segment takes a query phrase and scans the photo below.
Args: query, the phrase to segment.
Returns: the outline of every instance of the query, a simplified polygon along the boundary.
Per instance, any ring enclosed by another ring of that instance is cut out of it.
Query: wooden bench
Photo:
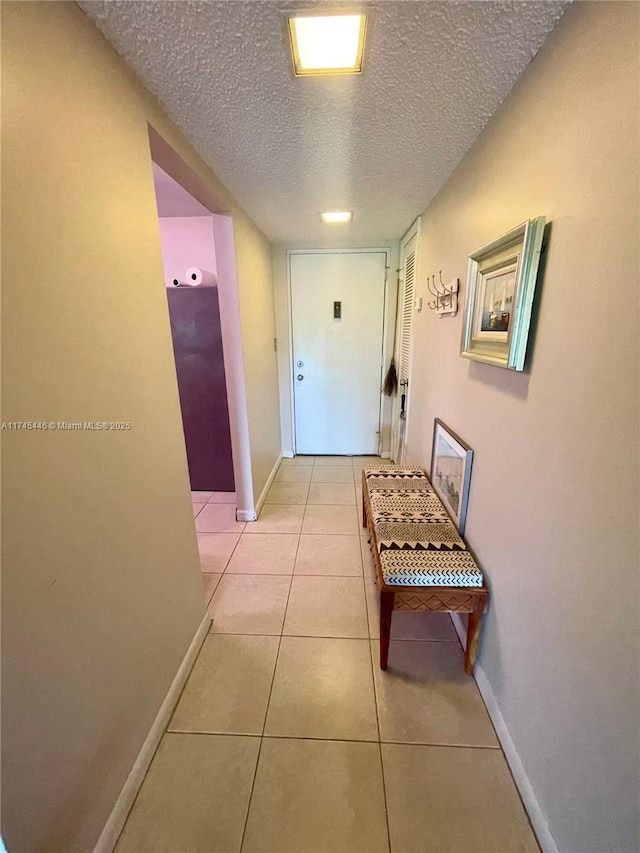
[[[481,570],[450,518],[423,470],[417,467],[389,465],[367,466],[362,471],[363,527],[368,527],[380,598],[380,668],[387,669],[392,615],[394,610],[456,612],[469,614],[465,655],[465,673],[473,675],[483,617],[488,605],[488,593]]]

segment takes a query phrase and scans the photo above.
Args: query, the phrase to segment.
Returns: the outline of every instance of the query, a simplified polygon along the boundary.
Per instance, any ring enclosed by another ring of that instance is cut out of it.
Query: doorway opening
[[[203,499],[216,492],[235,505],[235,486],[218,291],[213,226],[210,213],[154,163],[153,168],[169,314],[191,490]]]
[[[213,194],[159,135],[149,126],[150,147],[169,317],[193,507],[205,596],[208,606],[220,578],[219,565],[227,561],[245,522],[255,519],[244,374],[233,226],[231,216],[215,212],[219,207]]]
[[[222,352],[222,374],[224,378],[224,389],[219,385],[218,402],[222,408],[225,390],[233,483],[235,489],[236,521],[243,522],[255,520],[255,512],[242,346],[240,311],[232,217],[220,212],[221,205],[213,192],[152,127],[148,126],[151,159],[157,195],[161,183],[160,195],[165,203],[159,209],[159,220],[173,218],[174,222],[166,230],[177,229],[176,218],[191,218],[200,222],[190,238],[180,235],[187,242],[180,247],[177,255],[164,258],[172,289],[181,293],[183,287],[196,291],[216,290],[218,304],[216,313],[215,299],[210,295],[207,311],[214,327],[220,319],[216,353]],[[180,284],[181,277],[186,280],[187,267],[183,268],[185,259],[194,260],[190,265],[212,275],[195,287]],[[175,277],[179,280],[178,288],[172,283]],[[202,239],[206,230],[207,240]],[[207,301],[206,293],[201,299]]]

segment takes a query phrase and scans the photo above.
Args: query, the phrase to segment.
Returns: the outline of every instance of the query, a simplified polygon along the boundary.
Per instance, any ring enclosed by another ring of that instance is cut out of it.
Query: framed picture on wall
[[[468,273],[466,304],[460,355],[467,358],[518,371],[524,368],[532,309],[545,223],[544,216],[523,223],[501,237],[470,255]]]
[[[440,419],[436,418],[434,424],[430,473],[431,482],[437,494],[452,518],[461,536],[464,534],[466,520],[473,455],[473,450],[445,425]]]

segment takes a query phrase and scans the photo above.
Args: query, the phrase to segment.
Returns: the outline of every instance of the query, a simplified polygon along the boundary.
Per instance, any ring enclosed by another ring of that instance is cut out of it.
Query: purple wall
[[[174,277],[184,281],[184,271],[190,267],[198,267],[213,273],[217,273],[212,216],[174,217],[159,218],[161,242],[183,423],[192,490],[234,491],[234,481],[227,396],[217,288],[203,285],[195,288],[187,286],[177,288],[170,284]]]
[[[191,484],[192,490],[235,491],[227,397],[217,287],[179,287],[167,289],[173,343],[182,416]]]

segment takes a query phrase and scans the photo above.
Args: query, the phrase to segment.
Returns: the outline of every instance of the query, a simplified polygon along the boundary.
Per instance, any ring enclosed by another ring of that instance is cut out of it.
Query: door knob
[[[298,374],[297,376],[297,380],[300,381],[302,381],[304,377],[302,374]]]

